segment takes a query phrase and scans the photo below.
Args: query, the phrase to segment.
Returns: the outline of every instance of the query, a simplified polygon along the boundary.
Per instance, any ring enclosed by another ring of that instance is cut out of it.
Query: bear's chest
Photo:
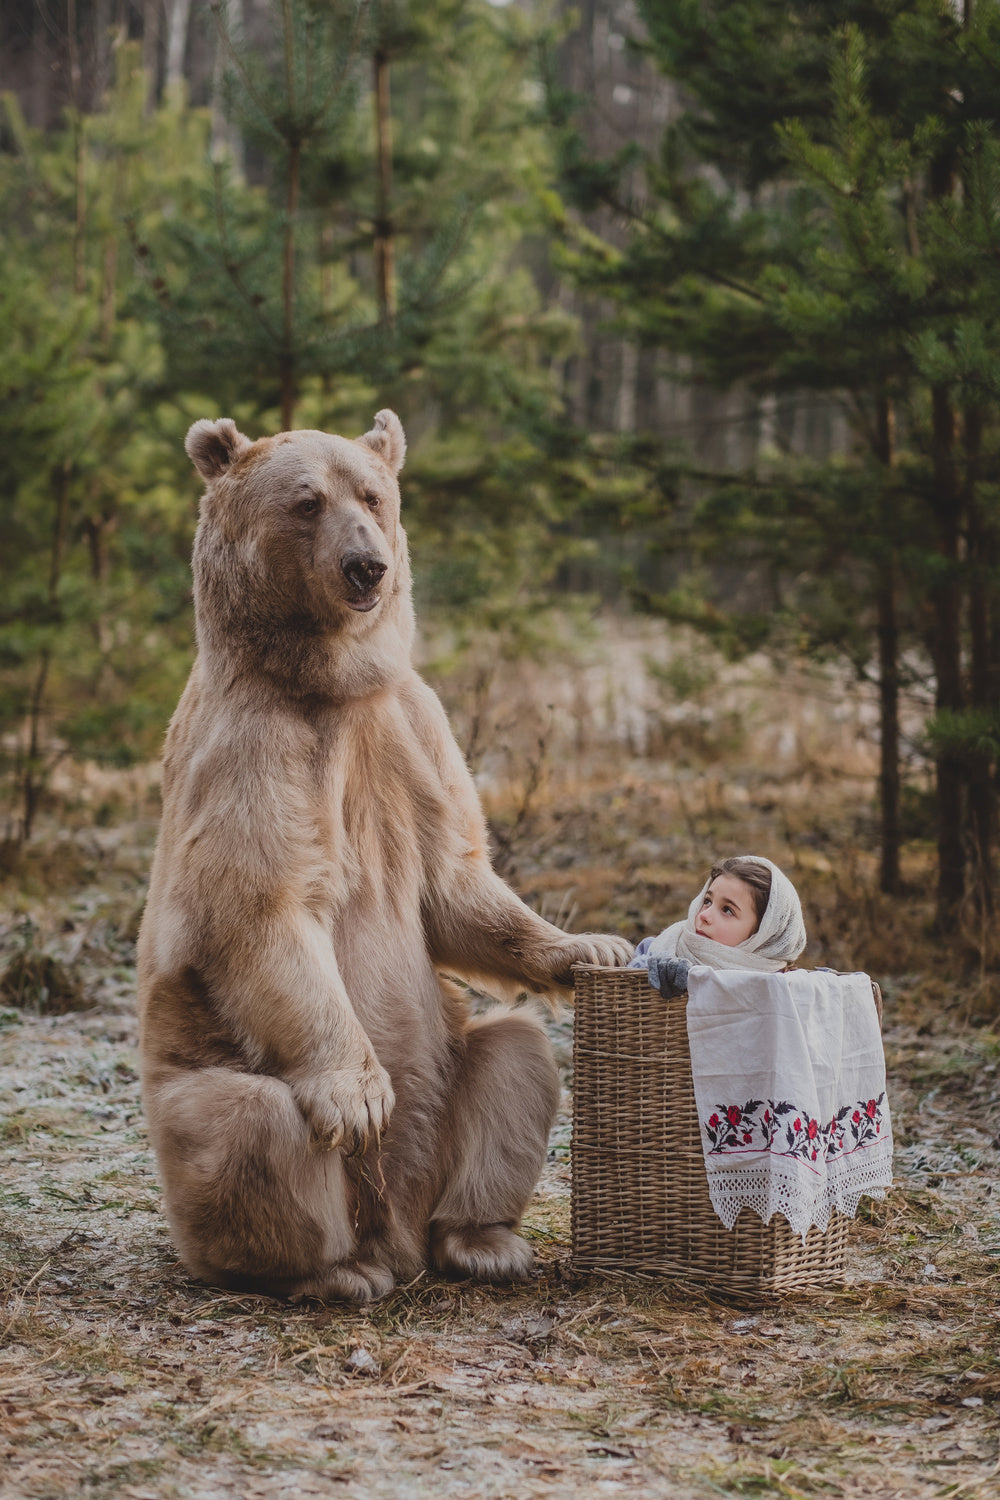
[[[439,840],[448,807],[429,763],[417,748],[367,726],[365,733],[337,734],[318,763],[315,784],[316,834],[323,871],[322,880],[337,912],[350,913],[361,926],[384,921],[386,911],[418,913],[427,862]]]

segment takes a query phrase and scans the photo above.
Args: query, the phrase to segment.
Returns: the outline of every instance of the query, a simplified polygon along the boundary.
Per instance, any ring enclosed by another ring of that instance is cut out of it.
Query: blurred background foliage
[[[404,496],[421,608],[446,672],[484,640],[494,661],[516,662],[551,649],[553,605],[574,635],[598,605],[643,611],[706,633],[730,658],[766,651],[774,662],[838,661],[878,692],[878,885],[895,894],[917,791],[909,769],[931,767],[937,926],[947,932],[970,909],[981,924],[993,918],[1000,696],[1000,7],[988,0],[866,0],[795,5],[769,0],[591,0],[584,4],[424,0],[11,0],[0,23],[0,254],[0,491],[0,772],[8,847],[30,840],[56,764],[71,757],[123,766],[153,758],[192,657],[189,557],[198,493],[182,444],[195,417],[230,415],[252,436],[294,425],[360,433],[384,404],[399,410],[410,440]],[[927,700],[926,724],[908,740],[899,703],[912,687]]]

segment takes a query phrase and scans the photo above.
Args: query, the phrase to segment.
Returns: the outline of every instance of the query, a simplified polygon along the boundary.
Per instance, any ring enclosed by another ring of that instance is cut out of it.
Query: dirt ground
[[[9,916],[0,920],[1,963],[27,945],[59,956],[82,983],[84,1009],[43,1016],[9,1004],[0,1017],[0,1490],[2,1497],[125,1496],[138,1500],[261,1496],[432,1497],[489,1500],[582,1496],[850,1496],[984,1500],[1000,1493],[1000,1077],[1000,1036],[967,1006],[915,1004],[913,975],[886,975],[885,1037],[896,1142],[896,1185],[885,1203],[865,1203],[852,1231],[848,1285],[755,1309],[729,1304],[694,1286],[648,1278],[574,1273],[569,1232],[569,1091],[552,1140],[549,1162],[525,1223],[539,1263],[533,1282],[516,1290],[454,1284],[426,1275],[364,1312],[221,1294],[188,1278],[169,1241],[142,1119],[137,1078],[133,935],[153,830],[90,830],[84,861],[76,843],[54,846],[63,886],[31,871]],[[572,806],[553,809],[533,853],[510,867],[527,899],[584,927],[604,892],[603,918],[637,936],[669,885],[690,886],[705,830],[690,820],[690,848],[625,829],[602,840]],[[549,1023],[569,1081],[571,1018],[566,1012]],[[622,798],[604,808],[606,828],[624,819]],[[752,836],[743,824],[728,830],[733,847]],[[646,817],[659,829],[662,807],[647,802]],[[585,847],[601,873],[580,862]]]

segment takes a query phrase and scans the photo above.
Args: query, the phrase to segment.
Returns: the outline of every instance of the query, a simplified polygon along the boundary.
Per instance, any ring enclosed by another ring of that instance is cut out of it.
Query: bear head
[[[292,694],[354,695],[382,686],[408,668],[413,630],[410,572],[397,477],[405,456],[405,436],[394,411],[379,411],[372,430],[356,440],[312,430],[298,430],[251,442],[230,419],[197,421],[187,433],[186,450],[206,484],[194,549],[195,604],[199,647],[208,664],[267,677]]]

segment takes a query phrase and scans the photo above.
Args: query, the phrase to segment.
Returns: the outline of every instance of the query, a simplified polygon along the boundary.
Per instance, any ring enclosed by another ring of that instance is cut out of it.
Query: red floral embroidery
[[[881,1132],[883,1093],[876,1099],[858,1101],[856,1107],[846,1103],[834,1116],[828,1125],[820,1126],[816,1119],[808,1118],[804,1126],[801,1111],[796,1115],[794,1105],[786,1101],[748,1099],[742,1106],[720,1104],[704,1126],[712,1154],[751,1149],[800,1158],[809,1162],[819,1160],[820,1153],[828,1161],[844,1153],[873,1144]]]

